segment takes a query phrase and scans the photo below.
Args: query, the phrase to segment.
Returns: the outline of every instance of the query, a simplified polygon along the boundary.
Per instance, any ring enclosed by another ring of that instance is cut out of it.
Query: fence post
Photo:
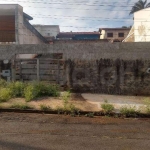
[[[37,61],[37,81],[40,81],[40,63],[38,58]]]

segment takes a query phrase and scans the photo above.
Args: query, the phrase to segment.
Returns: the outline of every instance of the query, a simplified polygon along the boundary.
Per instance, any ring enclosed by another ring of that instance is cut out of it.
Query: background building
[[[54,40],[52,39],[56,39],[56,37],[60,32],[60,30],[59,25],[33,25],[39,33],[43,36],[49,41]]]
[[[100,33],[98,32],[60,32],[57,36],[57,40],[98,40],[100,37]]]
[[[25,13],[23,11],[23,7],[17,4],[0,4],[0,44],[38,44],[47,43],[47,40],[32,26],[29,22],[29,20],[32,20],[33,18]]]
[[[101,32],[100,39],[106,39],[110,41],[111,42],[122,42],[128,34],[130,30],[130,28],[101,28],[100,30],[99,28],[100,34]]]

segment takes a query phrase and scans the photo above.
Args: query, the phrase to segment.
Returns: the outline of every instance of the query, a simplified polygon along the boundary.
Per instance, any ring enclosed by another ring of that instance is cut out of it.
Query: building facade
[[[59,25],[33,25],[40,34],[45,37],[48,41],[52,39],[56,39],[56,37],[60,32],[60,30]]]
[[[100,34],[101,32],[100,39],[106,39],[110,41],[111,42],[122,42],[128,34],[130,30],[130,28],[101,28],[100,30],[99,28]]]
[[[32,25],[28,22],[33,19],[32,17],[23,12],[23,7],[17,4],[0,4],[0,44],[42,44],[47,42],[47,41]]]

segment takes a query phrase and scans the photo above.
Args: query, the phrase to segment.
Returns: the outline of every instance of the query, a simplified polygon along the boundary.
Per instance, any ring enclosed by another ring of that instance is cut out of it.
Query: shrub
[[[25,110],[28,109],[32,109],[32,107],[31,107],[26,104],[14,104],[10,107],[12,108]]]
[[[133,116],[135,117],[141,112],[134,107],[136,106],[131,107],[130,105],[130,107],[124,106],[120,109],[120,113],[127,117]]]
[[[58,97],[60,95],[59,91],[59,87],[57,85],[53,85],[49,84],[46,86],[46,94],[47,96],[51,96]]]
[[[47,106],[43,104],[41,104],[40,107],[40,109],[44,111],[48,111],[52,110],[50,106]]]
[[[12,98],[12,91],[8,88],[1,88],[0,91],[0,102],[5,102]]]
[[[105,103],[101,104],[101,108],[103,109],[104,113],[108,114],[113,112],[114,111],[114,107],[111,103],[110,105],[106,100]]]
[[[12,82],[8,84],[8,86],[11,90],[12,92],[14,97],[23,97],[24,95],[25,83],[17,81],[18,82]]]
[[[35,86],[31,84],[28,84],[26,88],[24,90],[24,94],[26,101],[27,102],[28,102],[38,97],[38,92]]]
[[[0,79],[0,88],[3,88],[7,86],[7,81],[3,79]]]

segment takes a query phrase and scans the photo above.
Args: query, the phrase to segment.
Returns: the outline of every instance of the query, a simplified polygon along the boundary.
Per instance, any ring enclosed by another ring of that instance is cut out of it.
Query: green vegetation
[[[110,105],[106,99],[105,102],[106,103],[101,104],[101,108],[102,108],[104,113],[107,114],[109,114],[113,112],[114,111],[114,107],[111,103]]]
[[[43,104],[41,104],[40,107],[40,109],[44,111],[48,111],[52,110],[51,107]]]
[[[32,109],[32,107],[31,107],[26,104],[21,104],[17,103],[15,104],[14,104],[10,107],[12,108],[24,110],[28,109]]]
[[[62,97],[63,102],[63,106],[64,108],[63,107],[64,111],[69,111],[69,101],[71,97],[71,95],[70,91],[66,91],[68,92],[64,92],[61,97]]]
[[[55,85],[47,84],[49,83],[37,82],[26,83],[20,82],[21,81],[7,83],[5,80],[0,79],[0,102],[5,102],[12,98],[19,97],[23,97],[27,100],[25,101],[28,102],[36,98],[44,96],[51,96],[55,97],[59,96],[59,87]]]
[[[0,88],[0,102],[5,102],[12,98],[12,91],[8,88]]]
[[[24,90],[26,86],[26,84],[22,82],[16,81],[18,82],[12,82],[8,83],[7,87],[12,91],[13,97],[24,97]]]
[[[141,112],[134,107],[136,106],[131,107],[130,105],[130,107],[124,106],[120,109],[120,113],[126,117],[135,117]]]

